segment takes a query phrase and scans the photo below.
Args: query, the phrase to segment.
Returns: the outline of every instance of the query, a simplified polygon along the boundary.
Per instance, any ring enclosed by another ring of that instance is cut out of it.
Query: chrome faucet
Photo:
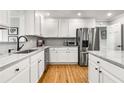
[[[28,40],[26,36],[20,36],[18,37],[17,38],[17,51],[19,51],[24,45],[24,43],[21,47],[20,44],[20,40],[21,38],[25,38],[25,39],[27,43]]]

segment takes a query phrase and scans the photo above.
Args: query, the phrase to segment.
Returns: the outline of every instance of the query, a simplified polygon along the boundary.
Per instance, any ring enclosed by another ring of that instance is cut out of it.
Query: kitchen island
[[[122,51],[115,51],[106,50],[102,51],[89,51],[89,63],[88,72],[89,78],[89,82],[94,83],[119,83],[124,82],[124,52]]]

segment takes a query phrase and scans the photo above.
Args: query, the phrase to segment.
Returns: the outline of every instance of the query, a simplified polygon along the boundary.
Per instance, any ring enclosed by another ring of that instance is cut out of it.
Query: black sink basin
[[[19,51],[21,52],[16,52],[16,54],[25,54],[33,52],[37,50],[38,49],[28,49],[30,50]]]

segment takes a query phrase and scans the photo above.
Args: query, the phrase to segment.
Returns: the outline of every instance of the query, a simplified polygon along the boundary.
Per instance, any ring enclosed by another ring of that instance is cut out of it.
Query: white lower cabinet
[[[99,81],[99,71],[98,73],[99,67],[97,65],[92,62],[89,63],[88,74],[88,78],[90,83],[98,83]]]
[[[31,66],[31,70],[30,68],[31,72],[31,83],[36,83],[38,80],[38,60],[32,61],[33,64]]]
[[[27,68],[16,76],[7,83],[29,83],[30,82],[29,77],[30,77],[29,74],[29,67]]]
[[[57,51],[50,51],[50,63],[54,62],[58,62],[58,55]]]
[[[38,78],[40,79],[43,74],[43,73],[45,69],[45,59],[43,58],[45,58],[44,54],[45,54],[43,50],[41,53],[41,54],[40,58],[38,62]]]
[[[103,69],[101,69],[102,72],[100,74],[100,83],[121,83],[122,81],[117,78],[110,73]]]
[[[0,71],[0,81],[1,83],[10,82],[17,83],[15,82],[20,83],[24,83],[29,82],[29,58],[28,58],[26,59],[25,59],[12,66],[9,67],[2,71]]]
[[[44,66],[45,66],[44,62],[40,60],[38,64],[38,76],[39,80],[41,76],[42,76],[45,69]]]
[[[78,61],[78,52],[77,47],[72,47],[74,48],[56,48],[52,49],[54,48],[50,49],[50,63],[54,63],[54,62],[59,64],[60,63],[67,63],[72,62],[77,63]]]
[[[89,55],[89,59],[88,74],[88,79],[89,83],[120,83],[124,82],[124,77],[123,72],[124,74],[124,69],[121,68],[115,65],[110,63],[111,62],[104,61],[104,60],[90,54]]]
[[[44,56],[44,50],[40,52],[35,54],[32,56],[28,57],[25,59],[21,61],[19,61],[15,64],[14,64],[11,66],[6,68],[4,67],[5,68],[1,71],[0,72],[0,83],[34,83],[38,82],[41,77],[42,76],[45,69]]]
[[[31,57],[31,83],[35,83],[38,82],[38,81],[42,75],[45,69],[44,60],[44,51],[41,51],[41,52]]]

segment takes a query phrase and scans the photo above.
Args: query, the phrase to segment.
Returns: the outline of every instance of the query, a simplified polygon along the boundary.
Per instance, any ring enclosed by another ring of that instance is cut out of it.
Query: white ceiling
[[[81,16],[79,17],[84,18],[95,18],[96,20],[100,20],[109,21],[116,17],[117,16],[118,16],[124,13],[124,10],[39,10],[39,13],[42,15],[46,15],[46,13],[50,13],[50,16],[48,17],[68,17],[77,18],[80,16],[76,16],[78,15],[76,14],[80,12],[81,14]],[[108,12],[112,13],[112,16],[110,17],[107,16],[107,13],[110,13]]]

